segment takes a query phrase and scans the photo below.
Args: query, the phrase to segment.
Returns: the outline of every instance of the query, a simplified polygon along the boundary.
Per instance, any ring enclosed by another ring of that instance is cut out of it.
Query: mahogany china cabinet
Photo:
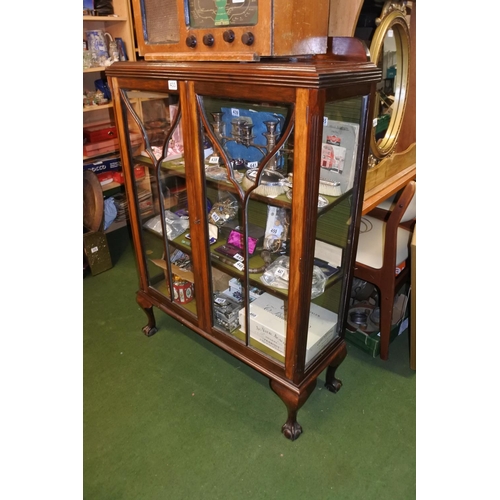
[[[328,54],[246,62],[182,61],[141,61],[112,64],[106,71],[114,102],[131,227],[139,277],[137,301],[148,318],[142,332],[149,337],[157,332],[154,309],[164,312],[270,379],[271,389],[283,400],[288,413],[281,432],[292,441],[303,432],[296,415],[314,389],[319,376],[326,370],[326,388],[336,393],[342,385],[335,373],[347,354],[343,332],[346,322],[368,156],[374,92],[382,72],[368,59],[364,45],[353,38],[330,39]]]

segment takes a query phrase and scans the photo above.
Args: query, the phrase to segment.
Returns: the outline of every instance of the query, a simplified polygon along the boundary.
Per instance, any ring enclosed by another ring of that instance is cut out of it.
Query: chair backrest
[[[415,191],[413,197],[404,214],[401,219],[401,222],[406,222],[412,220],[416,218],[416,181],[415,183]]]
[[[406,222],[412,220],[416,218],[416,183],[414,180],[415,184],[415,192],[411,201],[402,217],[400,222]],[[385,200],[376,207],[386,211],[391,211],[394,209],[396,202],[395,202],[398,192]]]

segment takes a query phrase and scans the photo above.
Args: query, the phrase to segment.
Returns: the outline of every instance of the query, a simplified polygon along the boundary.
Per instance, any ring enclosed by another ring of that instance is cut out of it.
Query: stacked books
[[[138,193],[139,211],[141,216],[148,216],[153,214],[153,204],[152,193],[147,190],[139,189]],[[116,208],[117,208],[117,215],[115,221],[117,222],[129,219],[128,202],[125,194],[121,193],[113,196]]]

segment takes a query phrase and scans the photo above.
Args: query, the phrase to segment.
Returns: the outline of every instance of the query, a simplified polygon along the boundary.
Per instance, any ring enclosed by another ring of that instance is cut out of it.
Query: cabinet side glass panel
[[[306,366],[334,341],[340,335],[343,322],[342,299],[345,286],[345,268],[349,242],[352,230],[354,185],[361,171],[361,160],[359,152],[359,134],[364,102],[361,96],[349,99],[327,102],[323,121],[322,148],[319,168],[320,172],[318,206],[310,313],[305,362]]]
[[[293,105],[224,100],[198,96],[198,103],[205,140],[205,161],[204,169],[207,198],[209,234],[213,236],[209,246],[211,262],[214,328],[234,337],[280,364],[284,363],[287,316],[287,254],[291,203],[287,193],[290,184],[289,179],[293,166]],[[267,271],[282,266],[282,279],[276,280],[276,271]],[[270,304],[275,305],[275,309],[268,311]]]
[[[178,96],[174,94],[130,90],[123,92],[128,111],[126,121],[129,137],[129,148],[132,161],[131,169],[134,180],[134,194],[136,198],[143,251],[147,269],[149,285],[172,302],[192,314],[197,315],[194,275],[192,271],[189,220],[189,210],[187,198],[181,111],[179,107]],[[118,203],[126,207],[127,201],[124,195]]]

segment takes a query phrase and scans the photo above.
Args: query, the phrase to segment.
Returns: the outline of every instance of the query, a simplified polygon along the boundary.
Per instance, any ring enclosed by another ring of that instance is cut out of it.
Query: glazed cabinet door
[[[205,220],[208,237],[208,260],[210,264],[210,286],[211,326],[213,334],[224,340],[224,336],[236,342],[236,349],[253,351],[253,356],[267,358],[267,362],[283,367],[284,359],[280,338],[274,341],[251,333],[255,323],[251,319],[260,304],[266,307],[273,301],[278,302],[280,315],[287,302],[287,291],[266,282],[266,270],[280,257],[285,258],[289,247],[290,203],[286,195],[288,180],[287,176],[293,162],[294,91],[287,91],[289,100],[274,101],[259,99],[241,99],[242,88],[223,89],[222,95],[234,98],[220,97],[221,93],[214,94],[211,86],[196,85],[196,100],[204,145],[203,165],[204,193],[207,209]],[[284,338],[286,326],[286,317],[277,318],[279,329]]]
[[[200,139],[203,143],[203,187],[198,191],[207,207],[203,219],[209,269],[211,334],[267,368],[296,381],[318,360],[325,359],[342,337],[343,313],[352,244],[357,196],[355,187],[361,180],[361,146],[364,140],[359,131],[367,110],[367,96],[331,99],[326,91],[287,88],[255,87],[224,85],[216,89],[211,85],[195,84],[194,98],[199,114]]]
[[[132,227],[141,281],[141,289],[196,324],[198,317],[198,305],[196,299],[196,275],[193,271],[190,247],[190,220],[185,155],[186,140],[183,129],[183,110],[176,81],[174,89],[164,80],[151,80],[146,84],[139,81],[120,82],[121,89],[113,89],[119,100],[117,107],[122,116],[120,133],[124,135],[122,143],[123,168],[126,172],[127,194],[122,203],[129,205],[133,220]]]

